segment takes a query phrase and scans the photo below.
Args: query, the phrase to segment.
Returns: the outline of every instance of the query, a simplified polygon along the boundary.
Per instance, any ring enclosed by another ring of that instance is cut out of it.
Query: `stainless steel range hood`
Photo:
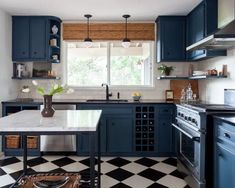
[[[221,50],[225,49],[234,48],[235,46],[235,5],[234,0],[218,0],[218,26],[219,30],[213,34],[201,40],[196,43],[191,45],[186,48],[187,51],[199,50],[203,49],[214,50]]]

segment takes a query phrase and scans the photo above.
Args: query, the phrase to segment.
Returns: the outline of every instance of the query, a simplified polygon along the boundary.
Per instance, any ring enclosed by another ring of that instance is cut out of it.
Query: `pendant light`
[[[87,18],[87,38],[84,39],[85,48],[86,46],[88,48],[92,46],[92,40],[93,39],[89,38],[89,28],[90,30],[89,25],[89,19],[93,16],[89,14],[86,14],[83,16]]]
[[[125,37],[122,42],[122,46],[125,48],[129,48],[130,46],[130,39],[127,38],[127,19],[131,16],[129,15],[124,15],[121,17],[125,18]]]

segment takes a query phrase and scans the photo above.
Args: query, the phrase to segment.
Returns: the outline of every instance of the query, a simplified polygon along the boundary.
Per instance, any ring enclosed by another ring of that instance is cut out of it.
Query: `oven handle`
[[[194,141],[200,142],[198,141],[200,141],[200,137],[198,137],[192,136],[192,135],[188,133],[177,125],[173,123],[172,122],[172,126],[179,130],[181,132]]]

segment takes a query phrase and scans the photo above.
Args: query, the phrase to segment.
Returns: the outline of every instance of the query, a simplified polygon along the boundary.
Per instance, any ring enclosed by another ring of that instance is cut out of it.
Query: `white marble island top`
[[[26,110],[4,117],[0,118],[0,133],[9,132],[46,132],[50,133],[55,132],[70,132],[68,133],[75,132],[73,133],[84,131],[96,131],[98,126],[99,121],[101,116],[102,110],[59,110],[55,111],[55,113],[53,117],[46,118],[42,117],[42,116],[39,110]]]

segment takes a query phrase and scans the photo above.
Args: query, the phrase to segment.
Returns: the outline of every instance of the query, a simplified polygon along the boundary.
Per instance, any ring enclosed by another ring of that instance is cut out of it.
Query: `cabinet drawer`
[[[224,122],[222,122],[221,125],[218,126],[218,132],[217,134],[218,138],[222,139],[226,141],[230,141],[234,143],[235,145],[235,126],[229,124]]]

